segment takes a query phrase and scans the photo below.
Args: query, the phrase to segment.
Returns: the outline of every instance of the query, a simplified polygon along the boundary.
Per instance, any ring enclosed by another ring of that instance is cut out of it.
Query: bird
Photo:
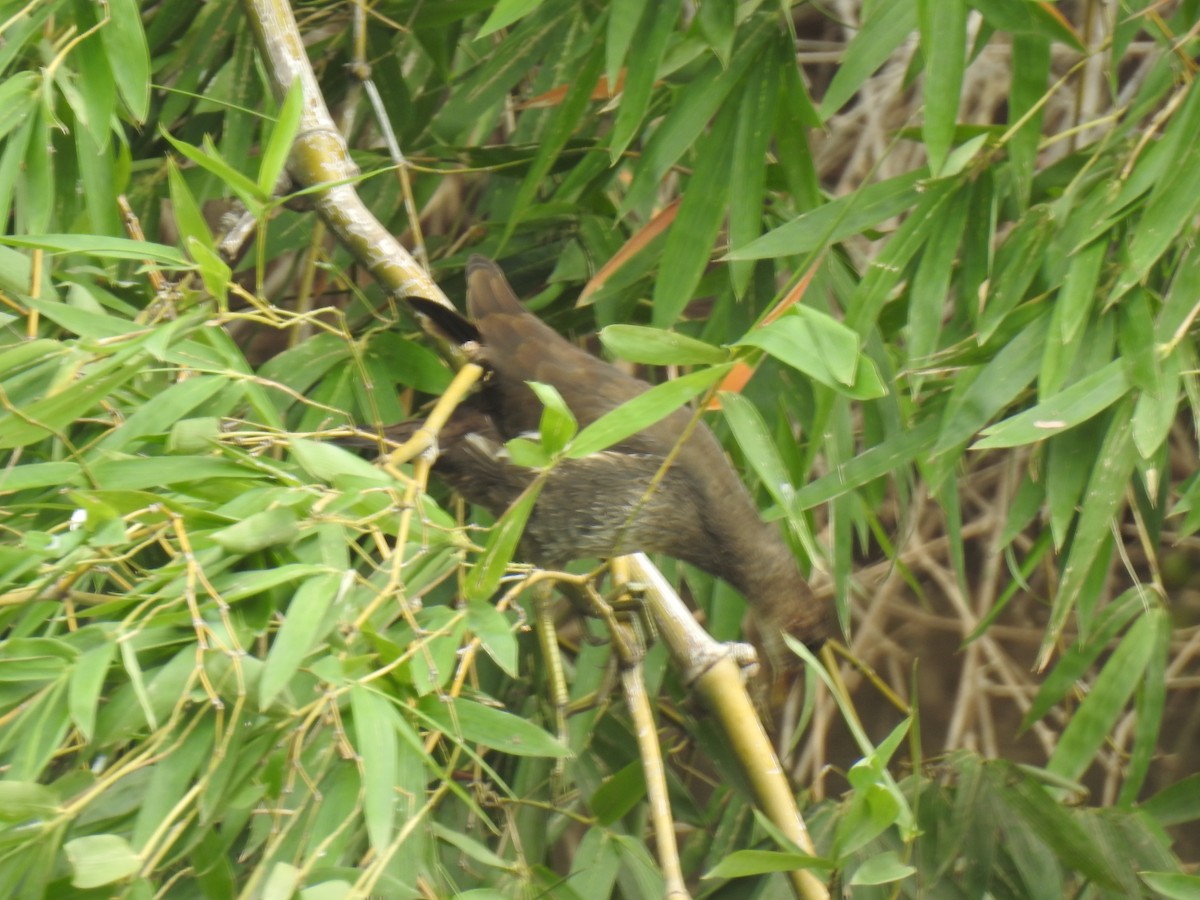
[[[815,650],[828,637],[828,609],[814,598],[793,554],[775,526],[763,521],[753,500],[713,433],[701,422],[689,430],[694,413],[685,407],[605,450],[580,459],[560,459],[546,476],[518,548],[523,560],[545,568],[558,570],[574,559],[609,558],[630,552],[660,553],[681,560],[729,583],[747,600],[761,646],[775,671],[795,668],[796,660],[780,637],[787,632]],[[485,368],[480,389],[458,406],[440,432],[434,474],[470,502],[500,516],[537,476],[536,470],[514,463],[504,447],[509,439],[538,433],[543,406],[527,382],[534,381],[554,386],[582,429],[651,386],[575,345],[523,307],[497,264],[476,254],[467,262],[467,319],[445,305],[417,298],[416,308],[452,340],[475,347],[472,358]],[[385,430],[389,438],[403,441],[421,424],[411,420]],[[686,437],[658,486],[647,493],[656,475],[685,432]]]

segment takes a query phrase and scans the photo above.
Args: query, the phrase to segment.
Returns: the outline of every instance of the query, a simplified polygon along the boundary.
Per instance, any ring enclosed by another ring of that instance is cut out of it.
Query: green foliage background
[[[703,340],[655,362],[738,359],[758,369],[714,424],[850,630],[853,656],[882,675],[874,685],[845,669],[863,728],[811,683],[800,716],[810,731],[793,759],[825,876],[863,896],[1196,896],[1200,886],[1179,860],[1200,852],[1180,837],[1200,809],[1195,703],[1198,391],[1194,321],[1200,302],[1197,3],[934,0],[846,3],[392,0],[368,8],[310,4],[296,9],[323,92],[355,148],[360,193],[392,231],[417,242],[379,115],[401,146],[437,280],[456,298],[469,251],[497,257],[529,304],[566,333],[637,323]],[[450,377],[403,314],[302,207],[271,196],[293,132],[267,84],[242,5],[48,0],[0,7],[0,487],[0,880],[14,896],[655,896],[661,892],[634,743],[619,703],[585,706],[556,740],[522,600],[458,602],[487,521],[426,497],[404,533],[404,485],[320,438],[341,425],[394,423]],[[724,744],[653,650],[646,669],[660,700],[685,868],[698,894],[773,894],[797,859],[752,815]],[[717,637],[736,636],[741,604],[702,575],[663,563],[686,582]],[[569,660],[576,701],[606,685],[607,646],[581,641]],[[217,252],[229,209],[248,211],[258,225],[249,251],[232,267]],[[645,356],[646,332],[607,331],[616,351]],[[767,325],[759,321],[805,278],[802,305]],[[149,240],[130,240],[117,200],[123,194]],[[622,251],[629,255],[578,305],[578,291]],[[350,75],[368,69],[381,105]]]

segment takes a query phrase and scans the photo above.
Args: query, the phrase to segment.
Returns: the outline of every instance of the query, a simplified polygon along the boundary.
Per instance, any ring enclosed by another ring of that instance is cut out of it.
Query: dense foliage
[[[919,0],[790,3],[662,0],[389,0],[375,5],[296,7],[320,89],[356,154],[358,193],[457,299],[468,252],[499,259],[523,298],[564,334],[602,333],[609,351],[721,390],[712,423],[848,630],[842,672],[811,664],[804,698],[782,734],[820,857],[806,860],[753,813],[725,741],[653,647],[644,666],[658,709],[685,872],[696,894],[786,890],[780,871],[804,865],[860,896],[1197,896],[1200,846],[1180,828],[1200,817],[1200,725],[1194,713],[1200,612],[1192,570],[1200,549],[1195,318],[1200,306],[1200,91],[1194,83],[1200,3]],[[663,890],[630,718],[611,687],[610,648],[594,621],[563,628],[573,713],[558,736],[519,565],[496,592],[486,518],[323,440],[352,422],[372,429],[410,416],[453,375],[402,308],[322,227],[300,193],[278,195],[298,107],[273,95],[246,4],[46,0],[0,8],[0,447],[0,881],[14,897],[658,896]],[[742,603],[702,573],[663,561],[722,640],[738,636]]]

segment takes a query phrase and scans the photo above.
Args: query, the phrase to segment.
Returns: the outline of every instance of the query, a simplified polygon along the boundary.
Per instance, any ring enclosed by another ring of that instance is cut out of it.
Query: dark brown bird
[[[635,551],[660,552],[689,563],[732,584],[750,603],[764,649],[778,667],[790,668],[779,633],[785,631],[814,647],[826,637],[827,610],[814,600],[791,552],[774,527],[761,521],[757,509],[714,436],[702,423],[692,432],[657,489],[645,499],[650,482],[690,422],[692,411],[683,409],[602,452],[555,466],[544,484],[524,532],[520,553],[529,561],[552,569],[578,558],[606,558]],[[582,428],[650,387],[575,346],[522,307],[497,265],[481,256],[472,257],[467,268],[469,323],[444,307],[427,302],[419,304],[452,339],[480,341],[480,362],[489,370],[478,393],[459,406],[439,436],[440,453],[433,471],[468,500],[500,515],[535,477],[535,471],[511,463],[503,444],[512,437],[537,432],[543,406],[525,382],[538,381],[556,387]],[[404,439],[417,425],[406,422],[391,434]]]

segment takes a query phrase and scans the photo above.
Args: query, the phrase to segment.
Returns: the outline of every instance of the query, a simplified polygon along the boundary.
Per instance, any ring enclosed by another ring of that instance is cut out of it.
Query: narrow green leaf
[[[300,586],[284,613],[284,620],[269,651],[259,684],[259,703],[262,708],[267,709],[285,688],[332,623],[327,621],[327,614],[348,586],[349,582],[339,573],[313,576]]]
[[[1095,845],[1079,825],[1042,785],[1010,763],[999,761],[989,765],[989,771],[997,783],[999,799],[1020,816],[1027,826],[1049,846],[1064,864],[1105,887],[1116,890],[1118,883],[1108,859],[1095,852]]]
[[[76,253],[93,256],[103,259],[128,260],[147,260],[182,269],[190,268],[188,261],[176,248],[150,242],[109,236],[76,234],[36,234],[31,236],[0,235],[0,244],[41,249],[49,253]]]
[[[579,62],[566,94],[558,105],[549,113],[549,119],[540,135],[537,150],[529,166],[529,170],[512,203],[511,211],[501,239],[502,247],[514,232],[537,193],[544,187],[545,179],[567,143],[577,132],[582,117],[591,101],[591,96],[601,73],[603,61],[602,47],[597,45]]]
[[[747,70],[762,61],[756,33],[747,33],[743,46],[739,44],[729,68],[723,68],[717,60],[713,60],[695,75],[648,139],[642,151],[628,192],[619,210],[622,216],[633,210],[648,210],[660,190],[663,176],[687,152],[696,146],[702,133],[725,103],[729,94]]]
[[[736,0],[704,0],[699,6],[697,18],[701,33],[723,66],[728,66],[735,36],[737,7]]]
[[[1132,588],[1107,605],[1099,615],[1087,642],[1075,642],[1069,645],[1053,669],[1043,680],[1021,723],[1021,731],[1040,719],[1066,696],[1083,678],[1087,671],[1118,634],[1143,607],[1141,591]]]
[[[1047,316],[1042,316],[1030,323],[1010,341],[1000,348],[993,359],[979,370],[973,378],[966,372],[955,384],[943,415],[939,436],[933,450],[934,455],[939,455],[967,441],[1013,401],[1036,375],[1048,325]]]
[[[511,678],[517,678],[519,673],[518,664],[518,646],[512,623],[488,601],[471,601],[467,607],[467,617],[469,626],[493,661]]]
[[[610,5],[605,44],[605,74],[610,91],[614,90],[620,77],[620,71],[647,5],[641,0],[614,0]]]
[[[909,326],[908,365],[912,368],[927,364],[938,347],[937,342],[946,308],[957,251],[965,232],[965,225],[973,195],[970,191],[960,189],[952,191],[946,204],[938,207],[936,227],[931,230],[913,277],[909,300],[908,322]],[[919,390],[921,379],[914,377],[913,392]]]
[[[207,246],[211,250],[215,250],[215,242],[197,201],[173,158],[167,158],[167,170],[173,217],[181,238],[186,243],[189,238]]]
[[[901,880],[917,872],[916,868],[901,861],[895,851],[888,850],[869,858],[858,867],[847,882],[848,885],[875,885],[886,884]]]
[[[1052,397],[1030,409],[985,429],[983,438],[972,445],[972,449],[977,450],[1019,446],[1036,442],[1069,429],[1091,418],[1111,406],[1128,393],[1130,386],[1122,360],[1115,360],[1102,369],[1089,375]]]
[[[635,760],[605,779],[593,793],[586,803],[599,824],[606,826],[612,825],[645,799],[646,791],[644,771],[640,760]]]
[[[212,533],[210,538],[227,551],[242,556],[276,545],[285,545],[296,539],[300,532],[298,514],[290,507],[273,507],[251,515],[225,528]]]
[[[598,335],[605,348],[618,357],[631,362],[653,365],[718,365],[729,361],[729,352],[724,349],[680,333],[642,326],[626,324],[616,324],[605,327]]]
[[[567,449],[567,457],[573,459],[582,458],[605,449],[645,429],[679,409],[723,378],[731,368],[731,363],[701,370],[655,386],[604,415],[583,429]]]
[[[72,872],[72,886],[79,889],[97,888],[123,880],[136,873],[142,865],[142,860],[123,837],[113,834],[99,834],[77,838],[64,843],[63,849]]]
[[[953,142],[966,58],[967,5],[965,0],[917,0],[922,52],[925,60],[923,97],[925,110],[923,134],[930,161],[930,169],[935,175],[939,173]]]
[[[1166,701],[1168,679],[1167,668],[1169,659],[1172,624],[1168,615],[1157,615],[1154,620],[1154,630],[1152,646],[1144,677],[1138,686],[1135,705],[1136,721],[1133,738],[1133,746],[1118,800],[1120,806],[1131,807],[1136,801],[1146,781],[1151,764],[1159,753],[1159,741]]]
[[[373,690],[361,684],[351,685],[350,696],[356,747],[360,760],[363,782],[363,814],[371,846],[380,853],[391,843],[397,808],[396,788],[397,780],[397,734],[393,724],[394,712],[388,701]]]
[[[745,246],[727,254],[726,259],[737,260],[770,258],[807,253],[860,233],[910,209],[918,195],[918,183],[929,174],[921,170],[873,184],[831,201],[769,232]]]
[[[145,437],[166,432],[179,420],[189,415],[192,411],[229,385],[227,377],[210,375],[198,375],[174,383],[156,393],[135,409],[120,427],[109,433],[96,445],[97,449],[112,451],[127,450],[137,446]]]
[[[493,526],[483,553],[472,568],[467,581],[466,591],[468,599],[474,602],[488,599],[495,590],[514,555],[541,488],[541,481],[536,481],[518,497]]]
[[[508,26],[526,16],[540,6],[543,0],[499,0],[477,34],[476,40],[492,34],[499,30]]]
[[[150,52],[142,25],[140,4],[135,0],[108,0],[109,23],[99,31],[106,50],[106,56],[119,92],[135,121],[144,123],[149,113],[151,78]],[[97,123],[95,127],[106,128],[108,123]]]
[[[107,641],[82,654],[73,664],[68,685],[68,708],[72,722],[87,741],[93,739],[98,702],[105,683],[105,679],[116,653],[116,644]]]
[[[544,406],[539,424],[539,428],[543,449],[552,457],[558,455],[576,433],[578,428],[576,419],[559,392],[552,385],[535,382],[527,382]]]
[[[693,174],[684,193],[677,215],[668,232],[659,271],[667,275],[656,279],[653,293],[652,325],[665,328],[673,324],[690,300],[708,265],[715,240],[727,211],[737,115],[737,107],[731,105],[721,112],[714,122],[707,138],[700,146]]]
[[[1197,900],[1200,896],[1200,876],[1187,874],[1179,872],[1156,872],[1144,871],[1138,873],[1140,878],[1155,892],[1173,900]]]
[[[929,452],[929,448],[937,434],[938,422],[931,417],[911,428],[902,429],[889,437],[883,442],[855,456],[845,463],[837,466],[836,470],[802,487],[796,494],[795,505],[798,510],[806,510],[844,495],[873,480],[893,473]]]
[[[43,820],[55,817],[61,810],[61,801],[55,790],[33,782],[4,781],[0,781],[0,821],[18,824],[30,819]]]
[[[615,165],[637,134],[648,108],[665,50],[679,17],[682,0],[662,0],[648,6],[639,25],[636,38],[637,53],[631,54],[627,61],[627,72],[620,105],[609,144],[610,159]]]
[[[260,210],[264,204],[270,201],[270,194],[259,189],[258,185],[220,157],[216,149],[209,144],[207,151],[176,139],[164,131],[161,136],[168,141],[174,149],[228,186],[246,205],[253,212]]]
[[[1164,614],[1153,608],[1136,621],[1107,662],[1080,706],[1075,712],[1063,733],[1047,766],[1050,772],[1071,779],[1079,779],[1095,759],[1096,754],[1107,739],[1142,677],[1154,649],[1158,618]]]
[[[82,471],[79,464],[70,462],[48,462],[44,463],[32,463],[0,469],[0,494],[9,493],[34,488],[65,485],[78,482]]]
[[[779,98],[778,68],[793,63],[790,59],[782,59],[775,49],[780,45],[776,42],[769,47],[770,53],[761,65],[752,69],[747,77],[740,101],[735,135],[729,198],[729,245],[732,250],[746,245],[761,235],[766,181],[767,159]],[[745,293],[755,265],[752,260],[730,262],[730,275],[735,295],[740,297]],[[701,4],[701,17],[711,3]],[[730,3],[730,21],[733,14]]]
[[[461,698],[446,697],[442,698],[431,695],[421,698],[417,709],[446,734],[455,739],[478,744],[515,756],[526,756],[560,758],[569,756],[571,752],[555,738],[533,723],[500,709]]]
[[[185,463],[180,457],[140,457],[105,460],[94,464],[89,471],[98,486],[110,490],[140,490],[186,482],[225,478],[250,478],[255,476],[255,470],[239,463],[224,459],[209,457],[190,457]]]
[[[1007,317],[1023,300],[1038,271],[1038,262],[1047,252],[1054,233],[1054,221],[1048,207],[1033,207],[1018,223],[998,251],[993,271],[993,279],[984,297],[983,313],[979,318],[977,341],[982,345],[993,336]]]
[[[866,21],[862,22],[858,32],[841,54],[836,73],[827,90],[819,108],[822,119],[827,119],[839,110],[909,37],[917,25],[917,0],[898,0],[890,3],[874,5]]]
[[[1059,640],[1069,614],[1081,597],[1088,575],[1104,543],[1110,536],[1112,519],[1121,510],[1126,488],[1136,460],[1136,451],[1132,442],[1128,404],[1122,404],[1116,411],[1099,452],[1084,498],[1077,527],[1054,600],[1049,624],[1045,630],[1039,662],[1044,664],[1055,643]],[[1086,639],[1092,624],[1082,607],[1078,618],[1080,633]]]
[[[837,866],[832,860],[808,856],[804,854],[765,850],[737,850],[722,858],[718,863],[701,876],[706,879],[722,878],[726,879],[746,877],[777,872],[787,872],[799,869],[831,870]]]

